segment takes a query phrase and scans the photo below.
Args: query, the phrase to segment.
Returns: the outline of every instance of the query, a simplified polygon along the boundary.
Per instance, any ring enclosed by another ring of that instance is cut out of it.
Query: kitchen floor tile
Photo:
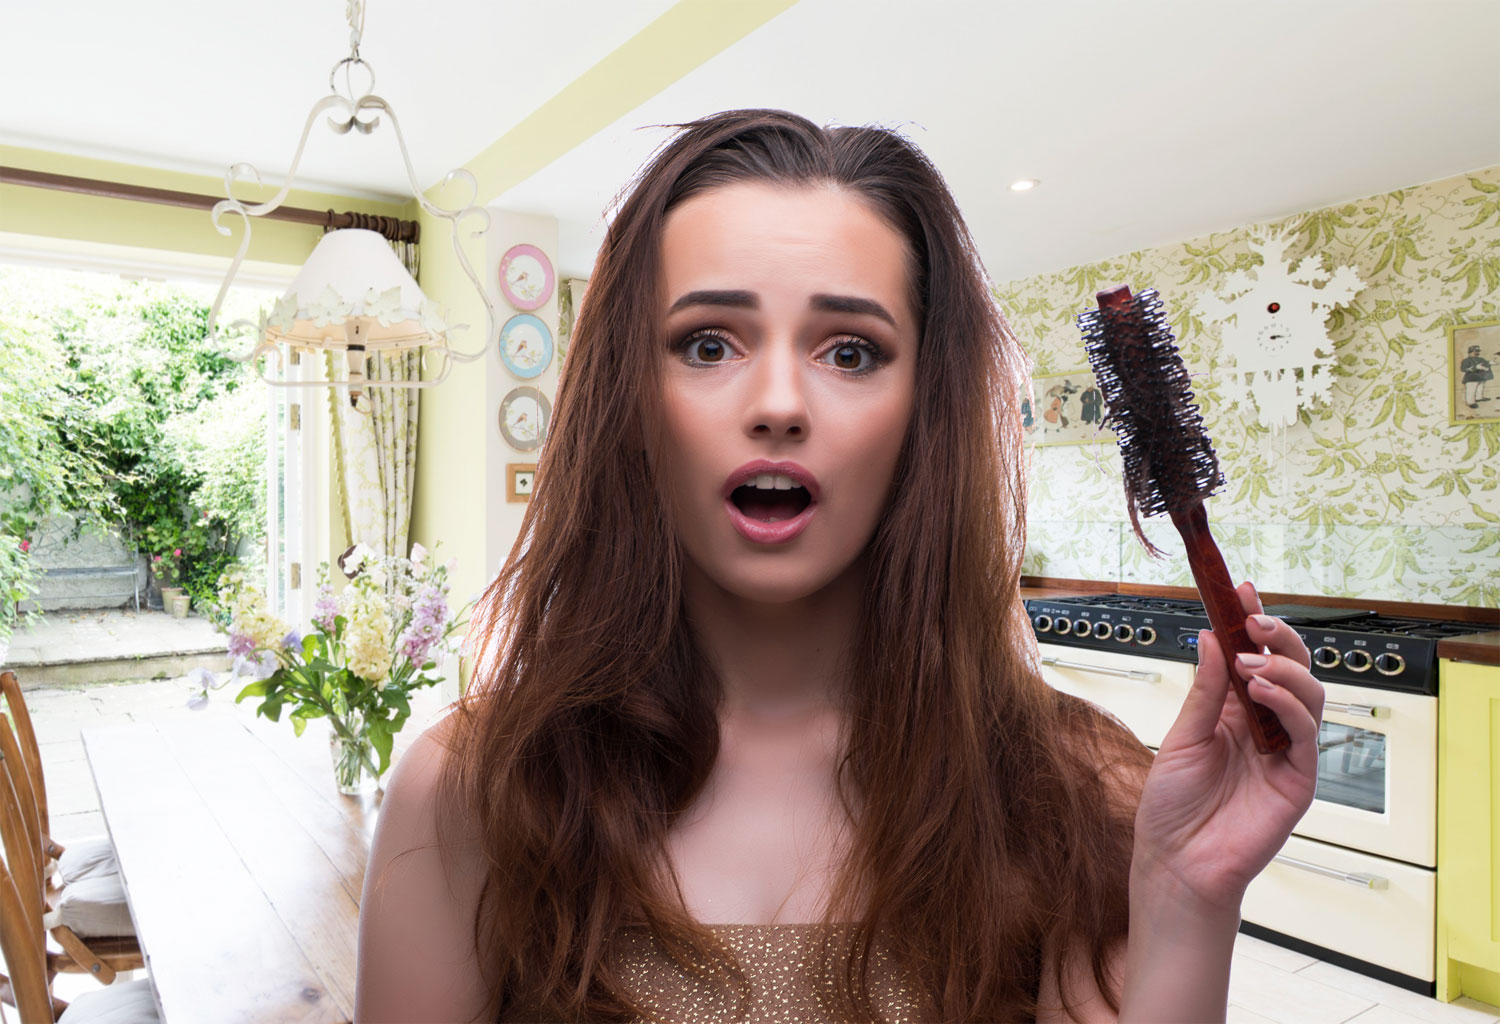
[[[1279,969],[1246,956],[1236,955],[1233,960],[1229,991],[1229,1002],[1280,1024],[1339,1024],[1375,1006],[1375,1000],[1357,996],[1323,984],[1309,977]]]
[[[1386,1004],[1378,1004],[1350,1019],[1344,1024],[1420,1024],[1425,1019],[1413,1016]]]
[[[1498,1024],[1500,1024],[1500,1007],[1493,1006],[1468,997],[1461,997],[1451,1002],[1451,1006],[1480,1011]]]
[[[1231,1002],[1227,1007],[1226,1024],[1275,1024],[1275,1022],[1237,1005]]]
[[[1315,958],[1243,933],[1238,933],[1235,938],[1234,952],[1288,972],[1297,972],[1317,962]]]
[[[1438,1024],[1492,1024],[1494,1014],[1442,1002],[1324,962],[1315,962],[1299,972],[1299,976],[1315,979],[1321,983],[1348,993],[1373,1000],[1382,1006],[1399,1011],[1408,1018]],[[1375,1024],[1370,1021],[1364,1021],[1362,1015],[1360,1024]]]

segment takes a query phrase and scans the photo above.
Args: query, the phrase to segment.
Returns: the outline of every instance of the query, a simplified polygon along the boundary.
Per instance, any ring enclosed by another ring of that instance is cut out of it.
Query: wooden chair
[[[64,851],[47,837],[44,824],[45,788],[40,772],[40,751],[14,673],[0,673],[0,689],[26,743],[22,744],[6,718],[0,717],[0,760],[4,767],[5,784],[0,786],[0,802],[10,805],[0,816],[7,861],[23,902],[35,889],[37,925],[57,942],[62,952],[46,952],[47,982],[57,973],[88,973],[105,986],[114,983],[118,971],[143,968],[145,962],[127,916],[117,913],[112,916],[122,927],[119,934],[80,934],[59,918],[74,918],[79,906],[89,918],[94,907],[53,882],[53,859]],[[77,891],[98,890],[109,904],[124,902],[116,868],[114,875],[96,875],[78,883]],[[0,984],[0,999],[11,993],[7,982]]]
[[[84,994],[70,1005],[52,996],[44,936],[27,880],[20,886],[5,862],[0,864],[0,950],[11,973],[10,983],[22,1024],[82,1024],[90,1020],[128,1021],[143,1024],[159,1021],[149,981],[142,980]],[[18,820],[20,809],[7,771],[0,781],[0,817]]]

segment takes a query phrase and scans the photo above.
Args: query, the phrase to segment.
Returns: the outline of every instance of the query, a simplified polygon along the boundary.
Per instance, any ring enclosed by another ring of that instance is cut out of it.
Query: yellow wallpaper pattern
[[[1162,295],[1229,484],[1207,507],[1233,575],[1254,579],[1262,590],[1492,607],[1500,606],[1500,422],[1450,423],[1448,326],[1500,319],[1500,166],[1231,231],[996,286],[996,296],[1033,359],[1037,375],[1067,372],[1087,364],[1073,317],[1093,304],[1094,291],[1123,281],[1136,291],[1155,286]],[[1351,263],[1366,284],[1350,305],[1337,307],[1327,321],[1335,365],[1330,402],[1302,410],[1299,423],[1277,433],[1260,426],[1253,409],[1226,404],[1213,379],[1232,365],[1214,325],[1192,313],[1200,293],[1217,290],[1227,273],[1253,270],[1261,260],[1246,243],[1253,229],[1291,232],[1287,259],[1310,258],[1327,269]],[[1166,559],[1149,558],[1130,532],[1123,504],[1117,451],[1112,443],[1034,448],[1025,571],[1038,575],[1192,585],[1180,542],[1167,519],[1149,521],[1149,535],[1170,553]]]

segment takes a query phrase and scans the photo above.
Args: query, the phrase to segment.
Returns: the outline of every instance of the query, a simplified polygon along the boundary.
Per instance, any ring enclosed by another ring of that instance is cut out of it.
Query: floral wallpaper
[[[1063,373],[1088,365],[1073,317],[1093,304],[1095,291],[1117,283],[1160,291],[1228,482],[1207,507],[1232,575],[1254,579],[1261,590],[1500,608],[1500,408],[1480,410],[1487,422],[1450,422],[1448,327],[1500,319],[1500,166],[1180,243],[998,285],[995,294],[1034,361],[1036,375]],[[1327,271],[1351,264],[1365,284],[1349,304],[1335,306],[1326,323],[1333,364],[1329,400],[1302,409],[1298,421],[1281,431],[1261,426],[1254,405],[1232,404],[1214,380],[1234,365],[1215,325],[1193,313],[1199,298],[1237,270],[1253,275],[1261,260],[1248,241],[1269,231],[1285,232],[1291,243],[1285,259]],[[1180,542],[1168,519],[1148,520],[1148,533],[1169,557],[1152,559],[1132,535],[1124,507],[1117,448],[1109,442],[1033,447],[1026,572],[1033,575],[1192,585]],[[1500,406],[1500,386],[1492,385],[1493,405]]]

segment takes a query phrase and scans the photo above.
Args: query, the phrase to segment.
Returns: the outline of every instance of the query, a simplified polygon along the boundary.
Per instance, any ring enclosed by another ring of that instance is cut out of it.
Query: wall
[[[1074,315],[1092,306],[1095,290],[1120,282],[1161,291],[1229,485],[1207,505],[1232,573],[1255,579],[1262,590],[1495,607],[1500,600],[1500,423],[1450,424],[1447,326],[1500,318],[1500,168],[1489,169],[1297,215],[1260,227],[1289,228],[1294,242],[1287,255],[1356,266],[1366,287],[1327,321],[1335,360],[1330,399],[1281,432],[1261,427],[1253,410],[1229,404],[1214,376],[1230,363],[1216,326],[1189,315],[1200,294],[1218,290],[1228,273],[1257,265],[1241,228],[999,285],[995,293],[1041,374],[1061,373],[1087,365]],[[1162,561],[1147,557],[1126,523],[1117,448],[1112,443],[1034,448],[1026,571],[1034,575],[1192,585],[1180,543],[1166,520],[1151,520],[1153,540],[1173,553]]]

